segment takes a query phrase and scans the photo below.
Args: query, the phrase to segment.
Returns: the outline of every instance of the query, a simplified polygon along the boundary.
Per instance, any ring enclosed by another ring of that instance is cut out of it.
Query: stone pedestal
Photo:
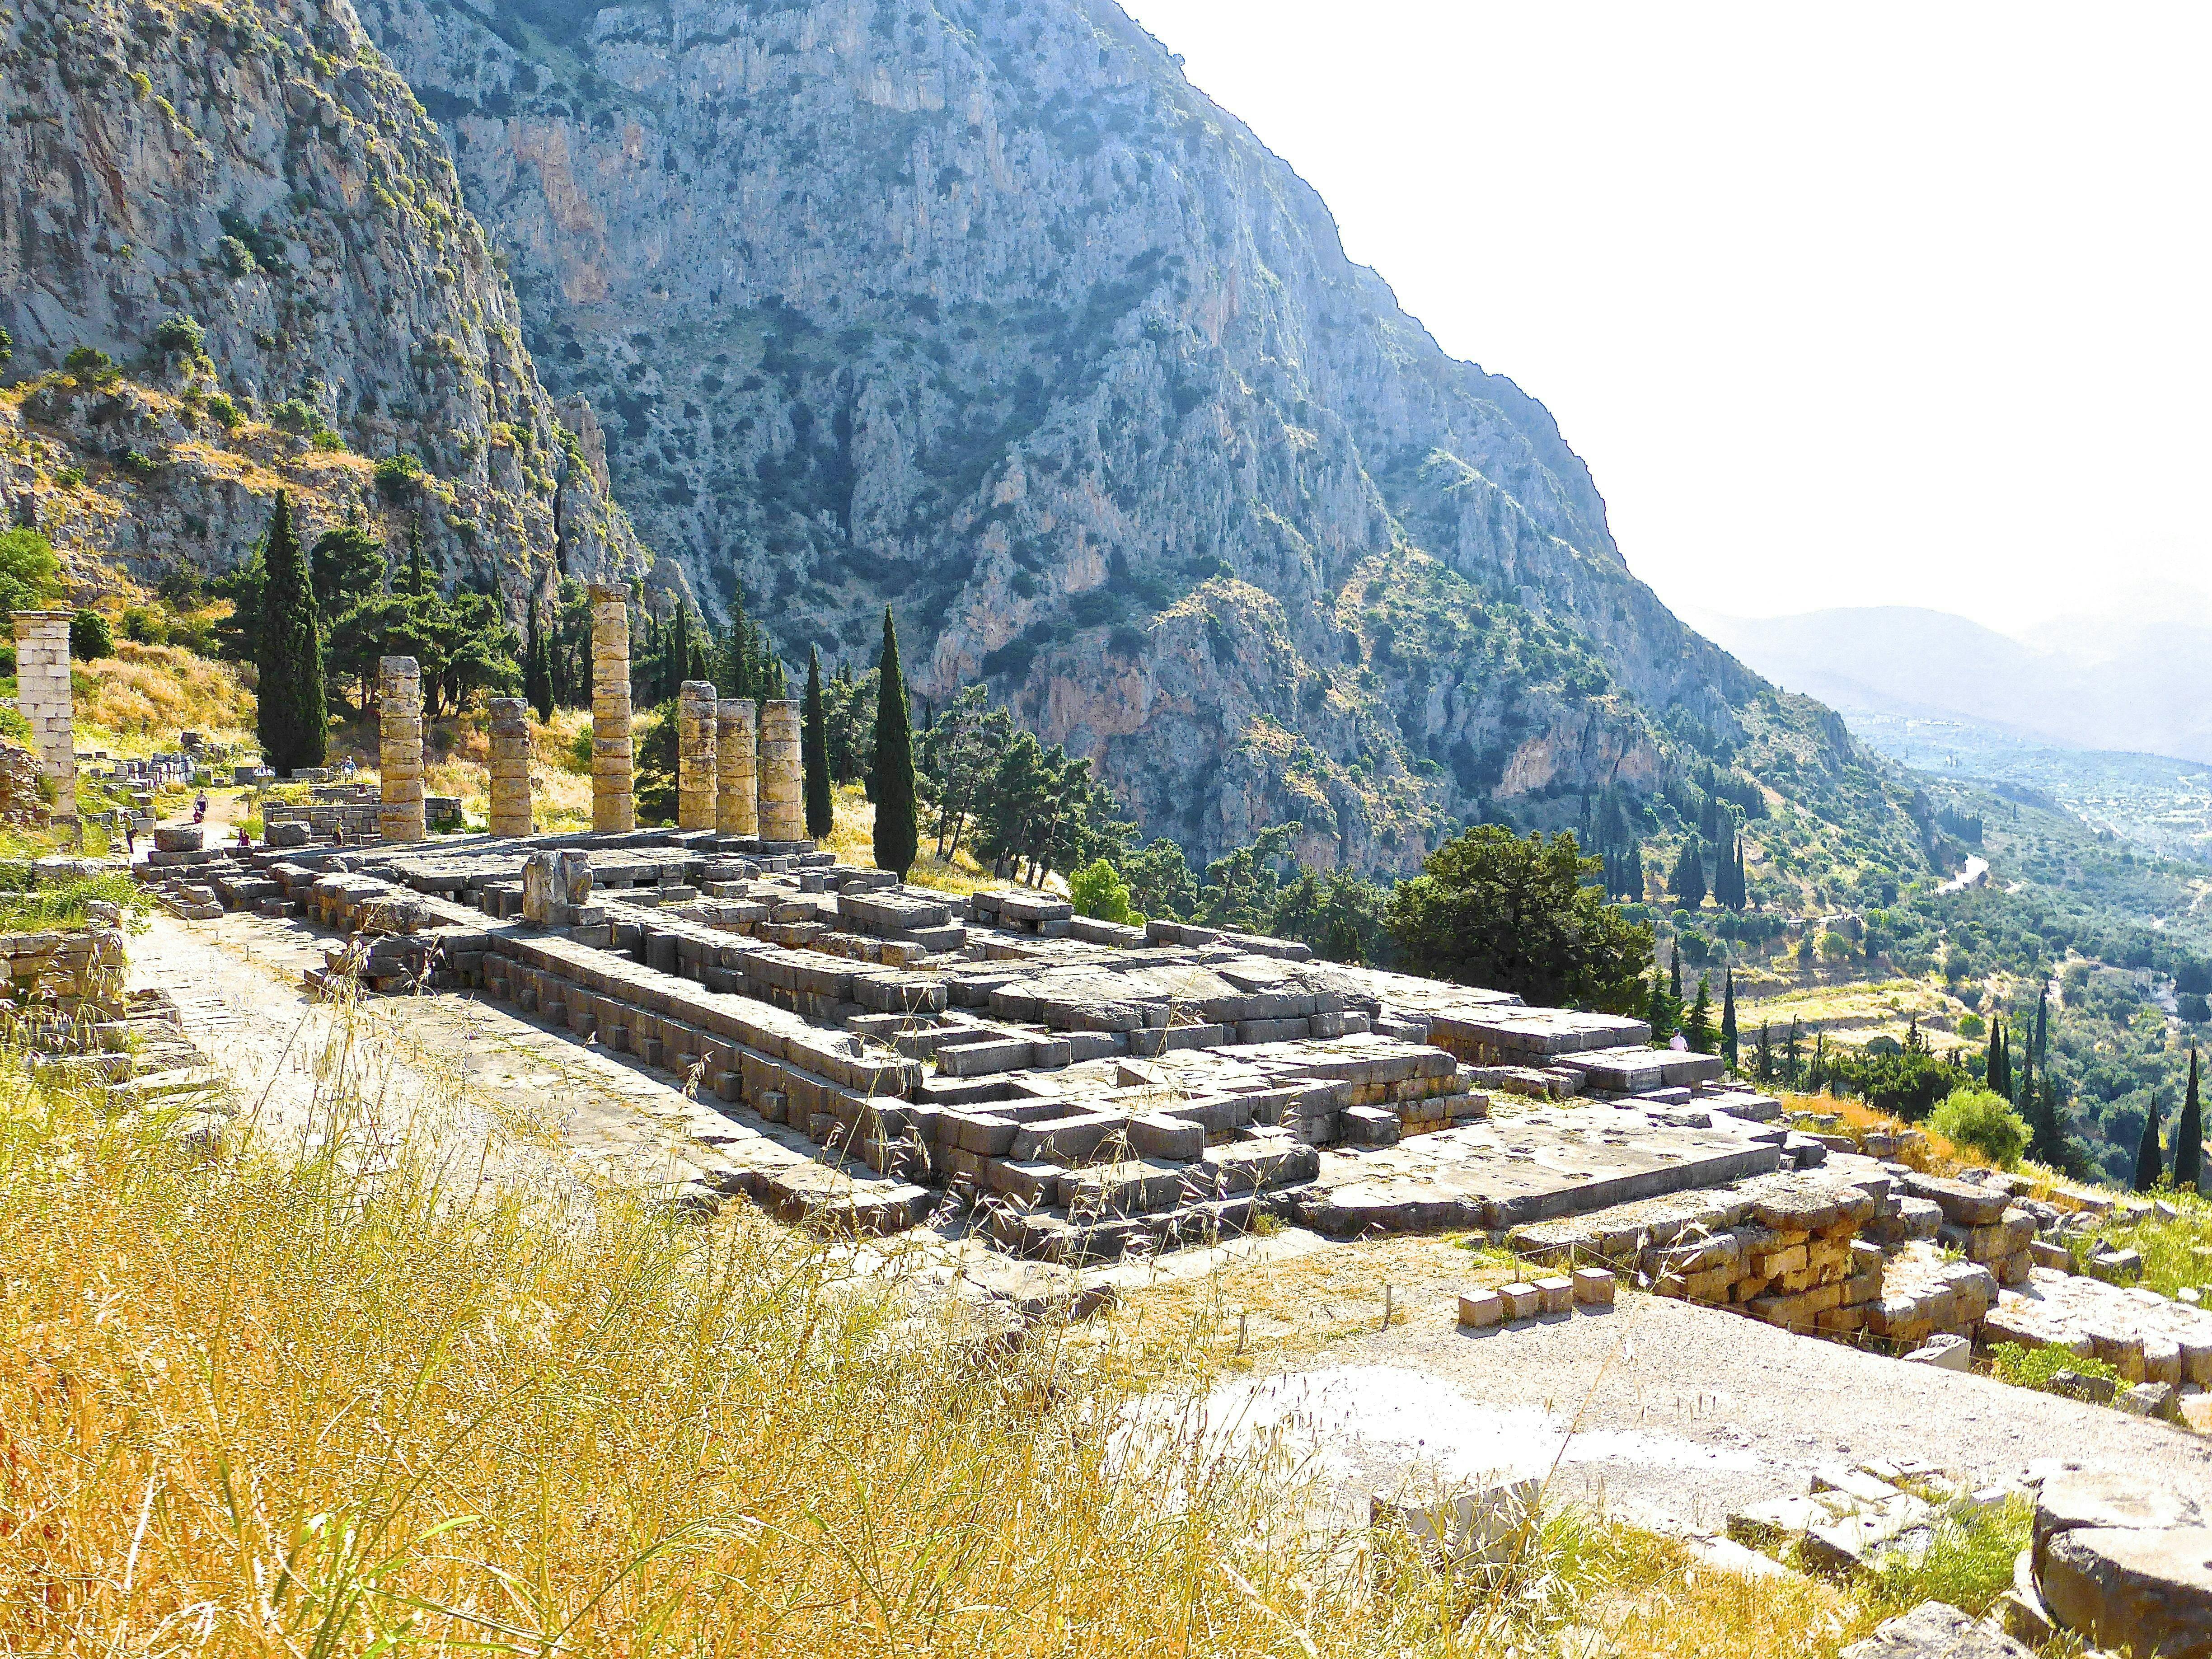
[[[76,811],[72,707],[68,632],[72,613],[61,611],[25,611],[12,613],[19,690],[15,705],[32,729],[32,745],[39,757],[42,775],[53,787],[52,816],[74,819]]]
[[[380,832],[386,842],[418,842],[426,839],[423,772],[422,707],[418,663],[410,657],[386,657],[380,663],[380,690],[379,709],[380,792]]]
[[[800,703],[793,699],[763,702],[758,750],[758,833],[763,841],[788,842],[805,840],[803,798]]]
[[[592,583],[589,589],[592,616],[592,828],[598,833],[623,833],[635,829],[632,716],[627,588],[618,584]]]
[[[522,698],[504,697],[489,700],[489,830],[494,836],[522,836],[532,833],[532,819],[528,768],[530,744],[527,702]]]
[[[751,836],[758,834],[756,707],[752,700],[726,699],[717,703],[719,784],[714,828],[721,836]]]
[[[687,830],[713,830],[715,826],[717,801],[717,722],[715,687],[708,682],[686,680],[680,685],[678,708],[678,829]]]

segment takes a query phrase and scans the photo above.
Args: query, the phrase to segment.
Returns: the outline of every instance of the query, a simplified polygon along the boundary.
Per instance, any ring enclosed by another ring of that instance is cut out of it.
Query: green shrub
[[[32,745],[33,734],[27,720],[11,702],[0,705],[0,736],[26,746]],[[8,648],[8,672],[12,675],[14,668],[12,646]]]
[[[374,476],[376,487],[387,501],[398,504],[404,501],[421,480],[422,471],[421,461],[410,453],[398,453],[378,460],[374,466]]]
[[[125,608],[122,615],[124,633],[126,639],[139,644],[162,644],[167,641],[167,625],[160,613],[147,606],[133,605]]]
[[[207,408],[219,423],[227,430],[233,429],[240,423],[243,416],[234,403],[228,394],[218,392],[210,396],[207,401]]]
[[[197,354],[204,349],[205,336],[204,328],[188,314],[176,313],[166,319],[156,329],[154,338],[157,349],[168,353]]]
[[[2118,1382],[2120,1375],[2111,1364],[2094,1358],[2079,1356],[2064,1348],[2051,1346],[2025,1347],[2019,1344],[2008,1342],[1996,1344],[1990,1351],[1997,1378],[2014,1385],[2039,1389],[2047,1389],[2052,1377],[2062,1370],[2069,1370],[2080,1376],[2102,1377]]]
[[[1118,924],[1128,924],[1131,915],[1131,898],[1129,887],[1112,864],[1102,857],[1069,878],[1071,902],[1079,915]]]
[[[339,434],[325,426],[314,433],[311,441],[313,447],[319,451],[333,453],[343,451],[345,447],[344,441]]]
[[[579,775],[591,775],[593,754],[592,726],[587,723],[580,728],[571,739],[562,757],[564,769]]]
[[[89,346],[79,346],[72,349],[64,359],[64,367],[71,375],[94,384],[104,383],[116,373],[112,359],[104,351]]]
[[[63,467],[57,471],[55,477],[57,486],[66,489],[77,487],[84,483],[87,475],[82,467],[72,465]]]
[[[1936,1107],[1929,1126],[1938,1133],[1960,1146],[1976,1150],[2000,1169],[2013,1169],[2030,1142],[2030,1127],[2001,1096],[1984,1089],[1954,1090]]]
[[[34,529],[15,529],[0,532],[0,612],[36,609],[60,593],[61,587],[58,562],[46,537]]]
[[[283,400],[271,413],[270,422],[281,429],[303,435],[324,430],[325,422],[319,410],[301,398],[295,397]]]
[[[100,613],[90,610],[80,610],[73,618],[69,631],[70,654],[80,660],[95,660],[112,654],[113,646],[112,631],[106,617]]]
[[[159,471],[159,463],[153,458],[134,447],[126,450],[118,463],[118,470],[135,480],[143,481],[153,477]]]
[[[240,279],[253,275],[258,268],[255,256],[242,240],[234,235],[226,234],[219,240],[219,250],[226,269],[232,277]]]

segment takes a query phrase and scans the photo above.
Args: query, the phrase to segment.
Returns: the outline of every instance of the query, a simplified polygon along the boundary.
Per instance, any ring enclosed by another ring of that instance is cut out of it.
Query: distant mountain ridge
[[[2212,681],[2212,627],[2184,613],[2134,617],[2106,615],[2039,629],[2038,637],[2069,648],[2042,648],[1951,613],[1912,607],[1838,608],[1764,620],[1701,614],[1687,618],[1749,666],[1786,688],[1826,702],[1844,714],[1959,720],[2069,749],[2154,754],[2212,763],[2212,703],[2203,690]]]

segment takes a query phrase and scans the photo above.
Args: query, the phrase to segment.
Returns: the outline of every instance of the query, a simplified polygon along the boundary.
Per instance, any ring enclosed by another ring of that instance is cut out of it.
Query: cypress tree
[[[917,804],[908,703],[891,608],[885,605],[876,727],[874,855],[878,868],[894,871],[903,880],[918,852]]]
[[[1702,850],[1698,837],[1693,833],[1685,836],[1674,871],[1673,884],[1678,901],[1683,907],[1694,909],[1702,904],[1706,895],[1706,885],[1703,872]]]
[[[1773,1081],[1773,1057],[1769,1022],[1763,1021],[1759,1030],[1756,1051],[1755,1076],[1760,1083]]]
[[[1732,1070],[1737,1068],[1739,1062],[1739,1037],[1736,1006],[1733,991],[1733,975],[1731,968],[1724,974],[1724,991],[1720,1032],[1721,1051],[1729,1067]]]
[[[1683,1031],[1691,1050],[1701,1054],[1711,1052],[1713,1043],[1711,1004],[1708,977],[1700,975],[1695,1000],[1684,1020]]]
[[[264,546],[265,580],[259,638],[257,727],[267,764],[281,772],[323,765],[326,752],[327,726],[323,651],[308,564],[292,527],[288,492],[279,490],[272,509]]]
[[[533,603],[529,614],[525,663],[525,695],[542,721],[551,720],[554,696],[549,650],[542,630],[538,610]]]
[[[2138,1147],[2134,1186],[2137,1192],[2152,1192],[2160,1183],[2163,1172],[2157,1099],[2154,1091],[2150,1102]]]
[[[2032,1130],[2028,1158],[2053,1169],[2065,1170],[2069,1163],[2063,1129],[2060,1125],[2055,1093],[2046,1079],[2037,1093],[2027,1118]]]
[[[1672,1005],[1678,1013],[1683,1005],[1682,985],[1679,947],[1671,954],[1669,987],[1669,995]]]
[[[2202,1130],[2197,1050],[2192,1042],[2184,1106],[2173,1139],[2172,1176],[2174,1187],[2193,1192],[2199,1190],[2201,1176]]]
[[[805,826],[809,838],[818,842],[826,838],[835,825],[817,651],[810,646],[808,674],[803,710],[802,759]]]
[[[1664,980],[1656,964],[1652,969],[1650,989],[1647,1005],[1646,1023],[1650,1027],[1653,1043],[1662,1043],[1671,1035],[1672,1024]]]
[[[1800,1043],[1800,1027],[1798,1018],[1792,1017],[1784,1048],[1784,1069],[1787,1080],[1795,1085],[1800,1079],[1802,1057]]]

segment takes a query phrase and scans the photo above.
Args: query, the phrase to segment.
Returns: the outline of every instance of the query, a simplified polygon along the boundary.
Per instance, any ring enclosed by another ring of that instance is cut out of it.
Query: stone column
[[[422,703],[419,669],[416,659],[406,657],[381,658],[379,713],[380,789],[380,831],[385,842],[416,843],[426,839]]]
[[[687,680],[681,684],[678,708],[678,828],[684,830],[713,830],[715,824],[717,801],[717,743],[715,687],[705,681]]]
[[[528,769],[530,745],[527,702],[516,696],[489,700],[489,832],[496,836],[526,836],[532,832],[532,817]]]
[[[53,817],[73,819],[76,812],[73,740],[73,714],[68,633],[72,613],[60,611],[23,611],[12,613],[19,687],[16,707],[29,725],[43,775],[54,789]]]
[[[763,702],[758,752],[759,836],[767,842],[798,842],[805,839],[801,750],[800,704],[793,699]]]
[[[635,828],[628,589],[620,584],[592,583],[589,587],[592,614],[592,746],[593,830],[601,833],[628,832]]]
[[[752,700],[725,699],[717,704],[719,784],[715,825],[719,835],[728,836],[752,836],[759,834],[757,806],[757,770],[756,744],[756,706]]]

